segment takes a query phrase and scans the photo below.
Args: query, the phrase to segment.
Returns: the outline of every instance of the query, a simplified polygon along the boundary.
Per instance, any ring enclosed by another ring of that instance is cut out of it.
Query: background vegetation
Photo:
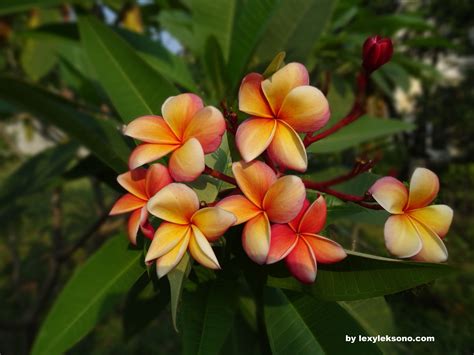
[[[370,313],[360,300],[350,306],[369,325],[385,313],[383,324],[377,324],[378,334],[435,335],[436,343],[405,343],[382,345],[386,353],[468,354],[473,352],[474,307],[473,274],[474,221],[472,217],[474,168],[472,136],[474,132],[472,99],[474,79],[472,63],[474,34],[473,5],[469,0],[367,1],[358,0],[258,1],[155,0],[124,3],[116,0],[76,1],[67,5],[59,1],[5,1],[0,2],[0,295],[0,352],[7,355],[28,353],[42,321],[57,294],[76,269],[111,236],[123,230],[123,219],[107,217],[108,210],[119,193],[112,166],[121,168],[128,146],[119,141],[114,149],[103,143],[103,136],[119,125],[118,116],[133,119],[138,108],[131,104],[134,92],[157,87],[152,82],[163,77],[183,91],[193,91],[208,98],[207,102],[218,106],[223,98],[234,97],[241,78],[249,69],[263,70],[279,50],[288,51],[288,59],[304,62],[310,71],[312,83],[328,89],[334,121],[349,111],[354,95],[354,78],[360,66],[361,45],[368,35],[377,34],[393,37],[395,52],[393,60],[374,75],[367,104],[367,116],[335,136],[313,145],[313,177],[327,179],[351,167],[355,159],[381,158],[374,174],[390,174],[406,180],[415,166],[426,166],[438,173],[442,184],[439,200],[455,208],[455,219],[447,240],[450,262],[459,272],[430,284],[381,298],[375,312]],[[151,284],[137,282],[121,304],[86,337],[67,353],[74,354],[128,354],[173,353],[180,350],[179,336]],[[383,215],[360,213],[344,219],[333,213],[328,233],[346,248],[386,256],[383,241]],[[100,22],[112,27],[120,39],[108,55],[133,63],[134,57],[122,59],[130,45],[145,64],[139,71],[131,64],[124,72],[110,66],[91,66],[98,45],[95,35],[111,36]],[[260,353],[259,342],[248,319],[239,315],[234,322],[244,324],[227,341],[225,351]],[[146,98],[158,113],[166,88],[161,85]],[[361,178],[352,188],[363,192],[369,182]],[[262,16],[267,22],[264,27],[252,27]],[[105,268],[115,260],[102,259]],[[89,152],[98,150],[101,161]],[[108,83],[106,87],[97,85],[99,81]],[[229,108],[237,109],[230,99]]]

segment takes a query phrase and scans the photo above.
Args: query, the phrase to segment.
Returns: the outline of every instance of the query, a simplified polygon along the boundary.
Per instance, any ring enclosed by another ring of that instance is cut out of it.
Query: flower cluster
[[[198,96],[188,93],[168,98],[163,104],[160,116],[149,115],[137,118],[125,128],[124,134],[141,142],[129,156],[129,171],[119,176],[118,181],[128,192],[117,201],[109,214],[129,213],[128,232],[130,242],[136,245],[138,229],[152,241],[145,258],[147,263],[156,262],[158,277],[164,276],[178,264],[188,250],[194,260],[208,268],[217,269],[221,266],[211,246],[232,226],[243,224],[242,245],[249,258],[258,264],[270,264],[284,260],[290,272],[302,283],[311,283],[316,279],[317,264],[338,262],[348,256],[341,245],[321,235],[326,223],[326,203],[322,194],[310,203],[305,190],[311,186],[296,175],[284,175],[287,169],[305,173],[308,165],[306,151],[300,133],[312,134],[327,124],[330,114],[328,101],[322,92],[309,84],[309,76],[305,67],[298,63],[289,63],[267,78],[257,73],[248,74],[242,81],[239,92],[239,110],[249,116],[234,130],[236,146],[243,160],[232,163],[233,178],[206,166],[204,156],[219,149],[227,124],[221,112],[215,107],[205,106]],[[391,177],[380,179],[370,190],[374,200],[393,215],[386,221],[385,236],[388,251],[399,257],[413,257],[418,260],[431,261],[444,261],[448,255],[440,238],[446,234],[452,215],[450,208],[442,205],[427,206],[437,194],[439,185],[435,175],[425,169],[418,169],[413,176],[409,193],[401,182]],[[231,194],[208,205],[201,203],[193,189],[184,183],[195,181],[203,172],[237,185]],[[149,213],[162,221],[155,231],[148,219]],[[331,192],[321,187],[320,192]],[[150,164],[147,169],[141,166]]]

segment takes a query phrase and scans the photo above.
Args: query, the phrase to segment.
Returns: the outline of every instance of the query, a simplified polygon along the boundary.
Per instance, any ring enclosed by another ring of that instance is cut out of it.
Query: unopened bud
[[[383,65],[387,63],[391,59],[393,52],[393,47],[392,42],[390,38],[383,38],[377,35],[377,36],[367,38],[363,46],[363,51],[362,56],[363,62],[362,64],[364,68],[369,74],[376,70]]]

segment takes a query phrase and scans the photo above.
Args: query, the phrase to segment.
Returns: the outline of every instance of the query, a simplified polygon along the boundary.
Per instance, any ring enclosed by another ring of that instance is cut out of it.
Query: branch
[[[204,175],[205,174],[209,175],[215,178],[234,185],[237,186],[237,183],[235,179],[234,178],[227,175],[209,167],[210,166],[206,166],[204,171]]]

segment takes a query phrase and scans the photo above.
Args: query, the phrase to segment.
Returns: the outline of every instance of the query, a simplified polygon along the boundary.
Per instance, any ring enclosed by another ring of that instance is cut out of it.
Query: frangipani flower
[[[160,164],[153,164],[148,169],[140,168],[122,174],[117,177],[118,182],[128,193],[124,195],[116,201],[109,214],[114,215],[131,212],[128,222],[128,236],[131,243],[135,245],[139,226],[144,235],[150,239],[153,238],[154,229],[148,221],[148,213],[146,207],[147,202],[153,195],[164,187],[172,182],[172,180],[167,168]]]
[[[271,159],[281,167],[288,168],[303,172],[307,169],[307,157],[305,148],[302,141],[297,132],[301,133],[316,131],[326,124],[330,115],[328,102],[323,93],[315,87],[309,86],[309,76],[305,67],[298,63],[290,63],[276,72],[269,78],[264,80],[263,76],[257,73],[248,74],[241,83],[239,94],[239,109],[252,116],[239,126],[236,135],[236,143],[243,158],[246,162],[252,161],[267,149]]]
[[[308,200],[305,200],[303,207],[299,213],[292,221],[287,224],[274,224],[271,228],[271,241],[269,254],[267,260],[267,264],[271,264],[284,259],[288,268],[295,278],[304,283],[311,283],[315,281],[317,270],[317,263],[334,263],[343,260],[347,255],[343,248],[338,243],[317,234],[322,230],[325,224],[327,212],[325,199],[321,196],[311,204]]]
[[[270,246],[270,222],[279,223],[286,223],[293,219],[301,209],[305,198],[305,187],[300,178],[292,175],[277,178],[271,167],[260,161],[254,161],[249,163],[239,162],[233,164],[232,170],[240,189],[244,195],[232,195],[218,202],[218,206],[234,214],[237,218],[236,224],[246,223],[243,231],[242,238],[243,247],[250,258],[258,264],[265,264]]]
[[[394,255],[401,258],[412,258],[419,261],[442,262],[447,260],[448,254],[446,247],[441,239],[447,234],[453,217],[453,210],[447,205],[429,205],[437,196],[439,189],[439,181],[437,176],[430,170],[423,168],[417,168],[411,177],[409,191],[402,182],[392,177],[384,177],[378,180],[369,190],[375,200],[386,210],[392,214],[386,221],[384,231],[385,243],[388,250]]]
[[[164,276],[178,264],[188,248],[193,258],[204,266],[213,269],[219,269],[220,266],[209,242],[216,241],[231,226],[236,222],[235,215],[218,207],[209,207],[200,209],[199,199],[195,192],[188,186],[178,183],[172,183],[161,190],[149,200],[147,207],[149,212],[163,221],[157,230],[146,256],[146,263],[156,259],[157,272],[159,277]]]
[[[129,168],[133,169],[147,163],[154,161],[172,153],[168,163],[170,173],[175,181],[194,181],[205,169],[204,155],[213,152],[219,147],[226,128],[225,122],[221,112],[214,107],[210,106],[203,107],[203,101],[196,95],[187,93],[168,98],[164,103],[161,110],[163,117],[150,115],[140,117],[129,123],[124,132],[126,135],[144,142],[135,148],[129,159]]]

